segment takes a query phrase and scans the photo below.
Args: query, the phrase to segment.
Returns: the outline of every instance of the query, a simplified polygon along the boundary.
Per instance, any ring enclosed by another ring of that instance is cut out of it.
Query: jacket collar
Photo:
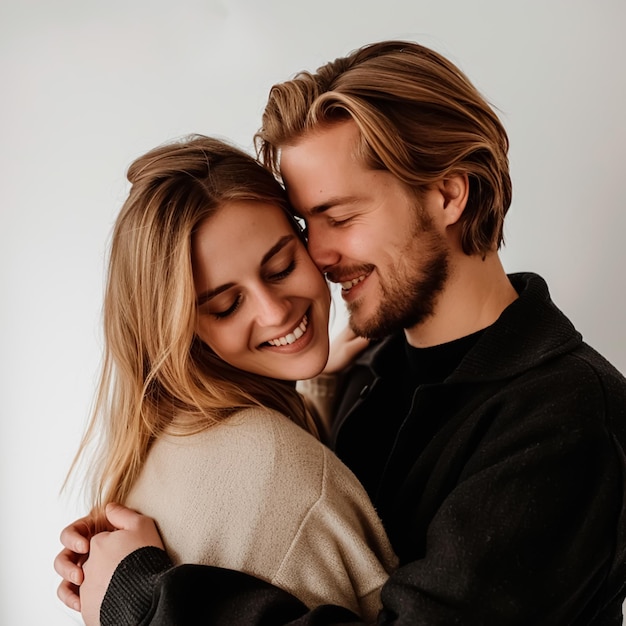
[[[520,297],[505,309],[495,323],[487,329],[449,378],[448,382],[463,382],[496,380],[514,376],[572,350],[582,343],[582,338],[568,319],[551,300],[546,282],[535,273],[517,273],[508,276]],[[355,363],[369,367],[377,377],[397,371],[400,353],[406,340],[403,331],[375,343],[358,358]]]

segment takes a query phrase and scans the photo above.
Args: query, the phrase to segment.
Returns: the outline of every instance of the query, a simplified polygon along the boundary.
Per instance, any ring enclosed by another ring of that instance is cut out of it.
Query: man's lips
[[[349,288],[348,283],[356,284],[363,281],[366,278],[375,270],[375,266],[371,264],[359,264],[361,265],[344,266],[342,267],[338,265],[325,270],[325,276],[330,282],[338,284],[345,288]]]
[[[355,287],[367,279],[372,273],[374,269],[374,266],[365,267],[361,267],[346,271],[330,271],[326,273],[326,277],[329,281],[340,285],[342,296],[346,295]]]
[[[341,281],[340,284],[343,292],[348,292],[351,288],[365,280],[369,274],[363,274],[355,278],[349,280]]]

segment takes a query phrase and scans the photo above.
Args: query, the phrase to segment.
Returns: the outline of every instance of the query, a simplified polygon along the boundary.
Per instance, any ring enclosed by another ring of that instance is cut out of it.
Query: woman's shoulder
[[[237,569],[255,562],[254,552],[264,542],[271,542],[277,561],[269,570],[276,571],[303,519],[323,494],[325,452],[321,443],[282,414],[265,408],[252,408],[239,411],[220,424],[195,434],[182,436],[164,435],[155,442],[127,501],[128,505],[156,519],[167,546],[177,562],[201,562],[210,556],[212,563]],[[269,538],[259,528],[273,529]]]
[[[294,485],[307,486],[306,493],[313,495],[312,486],[320,490],[326,459],[327,449],[318,439],[280,412],[268,408],[254,407],[241,410],[221,426],[219,436],[226,445],[231,444],[242,450],[246,450],[250,460],[266,472],[266,477],[275,487],[293,492]]]
[[[271,409],[262,407],[253,407],[239,410],[222,422],[190,435],[165,434],[157,439],[150,450],[138,483],[157,481],[163,489],[165,482],[173,487],[184,483],[188,491],[193,484],[199,489],[207,490],[207,478],[217,491],[219,484],[253,484],[260,491],[266,486],[268,490],[283,483],[308,485],[307,493],[311,494],[311,486],[316,485],[321,481],[327,452],[322,443],[284,415]]]
[[[154,449],[161,448],[169,454],[179,448],[185,448],[185,454],[206,454],[208,450],[223,450],[235,445],[239,449],[249,449],[252,454],[256,451],[265,453],[278,445],[283,452],[303,448],[309,452],[323,448],[321,442],[282,413],[266,407],[249,407],[237,411],[221,422],[191,435],[164,435],[155,442]]]

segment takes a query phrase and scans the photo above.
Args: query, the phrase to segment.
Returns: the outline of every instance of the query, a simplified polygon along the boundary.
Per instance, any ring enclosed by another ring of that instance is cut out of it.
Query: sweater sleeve
[[[322,435],[322,440],[326,442],[330,441],[332,429],[332,412],[336,397],[339,380],[339,374],[321,374],[311,379],[297,381],[296,389],[302,396],[305,402],[315,417],[318,429]]]
[[[365,492],[348,469],[326,447],[321,447],[323,454],[323,471],[319,498],[307,512],[280,567],[271,581],[284,589],[306,589],[305,603],[310,606],[332,603],[347,607],[368,621],[374,622],[380,608],[380,588],[397,565],[397,560],[378,519],[371,514],[371,506]]]
[[[150,612],[152,601],[153,589],[158,583],[159,576],[163,574],[173,567],[172,562],[164,551],[154,547],[146,547],[137,550],[126,557],[118,566],[106,592],[101,609],[100,618],[102,626],[120,626],[140,623],[142,617]]]
[[[292,624],[300,626],[322,624],[359,624],[358,619],[353,613],[342,607],[327,605],[309,611],[305,605],[292,595],[264,581],[241,572],[216,567],[188,564],[172,567],[165,552],[154,548],[141,548],[125,558],[117,568],[104,598],[100,613],[101,626],[190,626],[200,624],[210,624],[214,626]]]

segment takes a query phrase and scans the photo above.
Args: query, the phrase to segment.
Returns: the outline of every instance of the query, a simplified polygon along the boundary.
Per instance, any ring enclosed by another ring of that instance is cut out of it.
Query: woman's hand
[[[115,531],[97,533],[91,539],[88,559],[83,563],[84,581],[80,587],[80,603],[82,616],[87,626],[99,624],[100,607],[107,588],[115,570],[122,560],[137,549],[147,546],[154,546],[164,550],[163,543],[153,520],[119,504],[108,504],[106,508],[107,519]]]
[[[83,581],[83,572],[82,565],[87,558],[89,551],[89,542],[94,532],[95,522],[91,516],[86,516],[77,520],[65,528],[61,533],[60,539],[64,548],[56,557],[54,563],[54,569],[63,579],[58,588],[57,595],[65,605],[77,611],[81,610],[79,594],[79,587]]]
[[[349,327],[345,327],[331,343],[329,358],[322,374],[334,374],[339,372],[351,364],[358,354],[364,350],[369,344],[369,340],[358,336]]]

